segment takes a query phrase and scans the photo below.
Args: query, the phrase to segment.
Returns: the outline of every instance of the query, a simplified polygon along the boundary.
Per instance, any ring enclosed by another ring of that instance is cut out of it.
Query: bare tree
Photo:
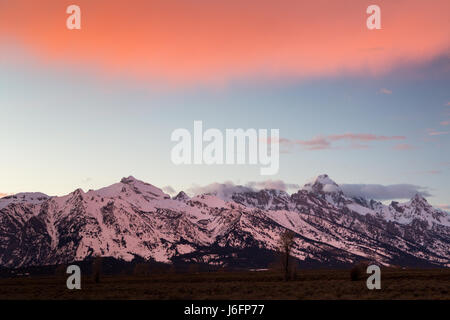
[[[284,275],[285,281],[288,281],[290,277],[289,278],[290,256],[291,250],[294,243],[295,232],[291,231],[292,230],[287,230],[281,234],[280,237],[279,242],[279,246],[282,256],[282,264],[284,271]]]
[[[95,283],[99,283],[100,281],[100,277],[102,269],[102,258],[100,255],[96,255],[93,260],[92,265],[92,273],[93,279]]]

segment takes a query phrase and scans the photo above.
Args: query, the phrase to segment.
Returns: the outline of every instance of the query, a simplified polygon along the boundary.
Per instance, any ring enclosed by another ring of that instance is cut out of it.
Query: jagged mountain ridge
[[[293,256],[306,263],[331,265],[345,265],[364,259],[376,260],[386,265],[437,266],[450,267],[450,219],[448,214],[430,206],[424,198],[418,195],[408,202],[385,205],[377,201],[351,198],[344,195],[337,184],[326,175],[321,175],[297,192],[291,195],[279,190],[263,190],[234,193],[230,199],[223,199],[213,194],[204,194],[190,198],[183,191],[172,199],[160,189],[131,177],[123,178],[120,182],[105,188],[83,192],[80,188],[63,197],[49,197],[42,194],[23,194],[15,198],[8,197],[0,199],[0,265],[10,267],[64,263],[85,259],[97,254],[130,261],[137,256],[164,262],[178,261],[207,263],[214,265],[232,265],[237,263],[241,266],[262,267],[273,258],[268,253],[278,250],[277,239],[284,230],[289,229],[296,233]],[[265,262],[260,255],[267,255]]]

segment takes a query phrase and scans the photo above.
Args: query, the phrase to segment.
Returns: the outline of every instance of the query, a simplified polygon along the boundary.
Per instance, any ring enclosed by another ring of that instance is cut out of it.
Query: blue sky
[[[267,178],[259,175],[259,167],[246,165],[224,166],[174,166],[170,160],[170,150],[175,144],[169,140],[171,132],[177,128],[193,129],[193,120],[202,120],[205,128],[279,128],[281,137],[293,140],[310,140],[315,137],[351,133],[359,134],[364,133],[380,136],[404,136],[405,140],[361,141],[367,149],[353,149],[348,141],[335,141],[331,148],[323,150],[309,150],[299,145],[280,155],[280,172],[269,178],[302,185],[308,178],[326,172],[339,183],[395,184],[406,183],[426,187],[433,196],[428,199],[435,204],[448,204],[450,191],[450,134],[431,135],[430,131],[448,132],[450,127],[440,124],[450,119],[448,59],[442,57],[429,62],[395,69],[381,76],[348,75],[310,79],[275,81],[239,80],[224,86],[154,89],[151,83],[121,78],[104,79],[87,70],[39,66],[28,57],[15,64],[7,60],[0,63],[0,133],[2,137],[2,156],[0,162],[0,192],[7,193],[26,191],[39,191],[51,194],[65,194],[80,186],[84,189],[96,188],[116,182],[123,176],[132,175],[161,187],[169,185],[178,190],[214,182],[231,181],[244,184],[249,181],[260,181]],[[395,150],[397,144],[411,146],[406,150]]]
[[[48,0],[33,4],[26,0],[7,0],[0,3],[0,195],[36,190],[52,195],[66,194],[79,187],[86,190],[112,184],[129,175],[161,187],[170,186],[177,191],[216,182],[230,181],[238,185],[270,179],[301,185],[314,176],[326,173],[339,184],[407,184],[430,195],[429,202],[450,209],[450,74],[448,0],[435,0],[432,7],[425,0],[380,1],[382,29],[369,31],[366,26],[366,8],[372,2],[364,0],[348,0],[345,5],[338,1],[260,1],[257,6],[244,0],[221,2],[202,1],[194,3],[134,0],[132,7],[127,1],[79,0],[82,22],[82,30],[68,30],[65,23],[67,2]],[[233,129],[237,128],[279,129],[282,140],[279,173],[274,176],[260,176],[260,165],[188,165],[175,166],[170,160],[171,134],[177,127],[192,130],[194,120],[202,120],[204,128]]]

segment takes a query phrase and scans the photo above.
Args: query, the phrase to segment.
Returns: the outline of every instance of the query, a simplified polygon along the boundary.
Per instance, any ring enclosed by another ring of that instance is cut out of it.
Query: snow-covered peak
[[[206,206],[212,208],[225,208],[229,207],[229,205],[225,200],[215,195],[206,193],[193,197],[190,201],[193,203],[201,203]]]
[[[262,189],[264,190],[259,190],[267,194],[269,194],[274,197],[279,197],[287,199],[289,199],[289,195],[286,191],[277,189]]]
[[[38,204],[51,198],[47,195],[43,193],[37,192],[28,192],[26,193],[19,193],[1,198],[0,199],[0,209],[7,207],[9,204],[14,203],[21,203]]]
[[[317,183],[328,184],[334,184],[338,185],[326,174],[322,174],[314,178],[313,181]]]
[[[130,184],[141,181],[139,180],[134,177],[130,175],[129,177],[123,177],[120,182],[126,184]]]
[[[72,195],[76,196],[85,194],[86,193],[82,190],[84,189],[78,188],[77,189],[70,193],[70,195]]]
[[[317,192],[332,193],[341,192],[341,190],[338,184],[331,179],[327,174],[323,174],[316,177],[304,185],[303,190],[311,192]]]
[[[412,210],[416,211],[418,213],[430,211],[434,211],[435,210],[422,195],[418,194],[415,195],[415,196],[410,199],[412,200],[402,203],[392,202],[390,206],[398,208],[399,211]]]
[[[450,266],[448,255],[450,248],[450,215],[432,208],[422,196],[416,196],[407,203],[393,203],[389,206],[375,201],[348,198],[340,192],[330,192],[330,188],[339,186],[326,175],[320,175],[308,185],[319,192],[300,191],[290,197],[285,191],[267,189],[233,193],[234,185],[224,192],[216,194],[204,193],[185,201],[177,201],[176,197],[185,198],[185,193],[181,192],[173,199],[166,198],[166,194],[156,187],[131,177],[124,178],[119,182],[102,189],[85,192],[79,189],[63,197],[53,197],[37,205],[12,204],[0,211],[0,241],[3,249],[0,253],[0,265],[11,267],[58,264],[84,260],[98,254],[128,261],[138,257],[164,262],[182,263],[201,262],[224,266],[241,261],[244,255],[234,254],[244,249],[262,256],[260,260],[271,260],[273,253],[266,257],[265,252],[276,249],[279,235],[286,230],[292,230],[297,234],[292,256],[306,262],[351,264],[361,259],[375,259],[386,265],[404,261],[406,265],[422,264],[429,261],[432,266]],[[47,199],[45,195],[19,194],[8,199],[36,201]],[[250,255],[244,266],[255,265],[254,255]],[[225,200],[219,196],[232,194],[232,200]]]
[[[432,207],[422,195],[416,194],[410,201],[403,203],[393,202],[387,207],[381,209],[380,211],[384,219],[390,221],[395,221],[402,224],[409,224],[416,220],[425,221],[430,228],[435,224],[447,226],[450,226],[450,215],[447,213]]]
[[[251,191],[243,193],[235,193],[232,198],[235,202],[242,204],[247,207],[258,208],[266,210],[273,209],[273,210],[280,209],[286,209],[290,200],[289,194],[284,191],[275,189],[265,189],[257,191]]]
[[[180,191],[173,199],[175,200],[182,201],[186,201],[190,199],[190,198],[184,191]]]
[[[171,197],[162,191],[161,189],[150,184],[137,179],[132,176],[122,178],[120,182],[94,191],[90,191],[89,193],[93,193],[99,196],[104,197],[111,198],[119,196],[127,193],[138,194],[148,196],[152,198],[165,198],[167,199]]]
[[[431,206],[423,196],[418,193],[412,198],[411,199],[410,203],[412,203],[416,205],[428,206],[431,207]]]

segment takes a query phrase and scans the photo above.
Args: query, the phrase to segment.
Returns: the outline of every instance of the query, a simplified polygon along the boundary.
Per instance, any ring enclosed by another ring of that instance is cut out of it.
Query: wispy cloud
[[[415,149],[415,147],[413,145],[409,144],[397,144],[392,148],[395,150],[402,151]]]
[[[360,143],[360,142],[383,141],[401,140],[405,140],[407,138],[404,136],[388,136],[371,134],[363,133],[346,133],[342,134],[335,134],[324,136],[317,136],[309,140],[292,140],[284,138],[280,138],[280,144],[284,145],[285,147],[290,148],[296,145],[299,145],[303,147],[307,150],[321,150],[334,148],[335,149],[365,149],[369,148],[369,145]],[[342,147],[337,147],[332,144],[338,141],[350,141],[349,145]]]
[[[219,197],[225,199],[230,199],[233,194],[237,192],[244,192],[255,191],[252,188],[234,184],[232,181],[227,181],[223,183],[213,183],[203,186],[194,185],[186,190],[187,193],[191,195],[197,195],[207,193],[211,193],[215,194]]]
[[[341,185],[342,192],[347,195],[353,197],[361,197],[369,199],[382,200],[409,199],[413,197],[414,195],[419,194],[425,197],[431,196],[432,195],[428,192],[428,188],[410,184],[397,184],[391,185],[369,184],[345,184]]]
[[[287,183],[281,180],[266,180],[264,181],[254,181],[248,182],[244,185],[238,185],[230,181],[227,181],[223,183],[217,183],[217,182],[202,186],[195,185],[187,189],[186,192],[192,195],[197,195],[206,193],[210,193],[215,194],[220,197],[224,199],[230,199],[234,193],[238,193],[255,191],[263,189],[274,189],[284,191],[293,190],[297,190],[301,187],[297,184],[291,183]]]
[[[418,175],[416,174],[425,175],[435,175],[443,173],[441,169],[429,169],[431,170],[427,170],[411,171],[406,172],[404,173],[411,174]]]
[[[439,123],[441,124],[439,125],[446,126],[450,125],[450,121],[443,121]]]
[[[409,184],[396,184],[392,185],[370,184],[343,184],[339,186],[345,194],[351,197],[361,197],[369,199],[380,200],[409,199],[418,194],[426,197],[431,196],[426,187]],[[275,189],[285,191],[299,189],[299,185],[285,182],[280,180],[266,180],[268,181],[249,182],[244,185],[237,185],[230,181],[222,183],[213,183],[203,186],[193,186],[185,191],[192,195],[197,195],[207,193],[212,193],[223,199],[230,199],[234,193],[239,193],[243,192],[256,191],[262,189]]]
[[[332,135],[328,136],[329,139],[333,141],[342,140],[347,140],[368,141],[380,141],[399,140],[403,140],[407,138],[403,136],[386,136],[370,134],[362,133],[357,134],[353,133],[346,133],[344,134]]]
[[[440,170],[427,170],[419,172],[420,173],[431,174],[433,175],[442,173],[442,171]]]
[[[290,189],[298,189],[301,187],[297,184],[289,183],[287,183],[281,180],[267,180],[263,181],[253,182],[249,182],[245,185],[248,187],[258,189],[274,189],[279,190],[286,191]]]
[[[162,190],[170,195],[175,195],[176,191],[173,187],[169,186],[166,186],[162,188]]]
[[[318,136],[319,137],[315,137],[310,140],[300,140],[290,141],[286,139],[290,143],[298,144],[304,146],[306,149],[311,150],[320,150],[327,149],[331,147],[331,143],[324,137]]]
[[[449,131],[439,131],[432,129],[427,129],[427,134],[430,136],[434,136],[445,135],[450,133]]]
[[[448,204],[439,204],[435,206],[446,211],[450,211],[450,205]]]
[[[351,149],[358,150],[368,149],[369,147],[369,145],[356,142],[352,142],[347,148]],[[345,147],[344,148],[345,150]]]
[[[379,91],[379,93],[388,95],[392,94],[392,90],[390,90],[385,88],[381,88]]]

